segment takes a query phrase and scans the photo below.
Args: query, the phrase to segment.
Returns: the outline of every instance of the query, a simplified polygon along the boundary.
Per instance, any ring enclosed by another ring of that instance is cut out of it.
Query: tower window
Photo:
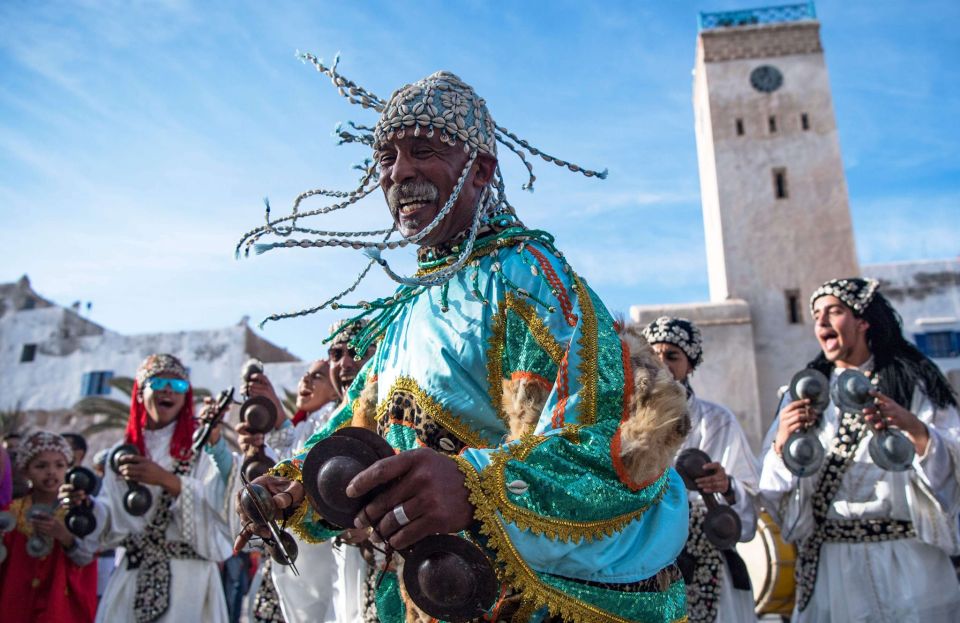
[[[802,314],[800,302],[800,295],[799,290],[787,290],[785,292],[787,308],[787,317],[789,324],[798,324],[802,323]]]
[[[775,168],[773,171],[773,180],[775,196],[778,199],[784,199],[788,197],[787,181],[786,176],[786,168]]]
[[[21,363],[30,362],[34,361],[36,354],[37,344],[24,344],[22,349],[20,361]]]
[[[744,133],[744,127],[743,120],[739,118],[738,118],[735,123],[736,129],[736,134],[741,137]]]
[[[806,131],[810,129],[808,113],[801,113],[801,124],[802,130]]]
[[[777,124],[775,116],[768,116],[768,127],[770,133],[777,133]]]

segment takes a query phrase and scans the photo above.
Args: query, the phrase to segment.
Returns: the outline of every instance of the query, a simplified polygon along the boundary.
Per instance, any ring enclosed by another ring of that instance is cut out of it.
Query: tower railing
[[[781,23],[817,19],[813,0],[804,3],[730,11],[716,12],[700,12],[698,16],[698,29],[701,30],[751,25]]]

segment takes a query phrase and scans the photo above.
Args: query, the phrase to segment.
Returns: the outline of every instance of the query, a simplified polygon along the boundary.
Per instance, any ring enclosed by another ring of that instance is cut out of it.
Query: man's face
[[[186,394],[175,392],[168,383],[161,389],[155,390],[150,386],[153,379],[149,379],[142,391],[142,400],[150,420],[157,426],[162,427],[175,420],[178,416],[186,401]],[[170,373],[162,373],[161,378],[179,378]]]
[[[376,351],[376,345],[371,345],[359,362],[355,360],[355,351],[345,343],[335,343],[330,346],[328,353],[329,359],[329,370],[330,380],[339,397],[343,398],[354,379],[362,367]]]
[[[460,140],[453,147],[441,141],[439,131],[427,139],[425,130],[419,137],[411,136],[386,142],[374,155],[380,167],[380,185],[385,195],[391,215],[401,234],[406,238],[415,235],[431,223],[450,197],[469,157]],[[470,225],[479,193],[490,180],[496,161],[488,156],[478,156],[451,212],[419,245],[434,246],[450,239]]]
[[[676,381],[683,382],[687,377],[692,369],[688,358],[682,349],[672,344],[663,342],[664,343],[655,343],[651,345],[658,358],[664,363],[673,376]]]
[[[813,314],[815,335],[826,358],[829,362],[858,366],[869,358],[869,350],[865,333],[869,327],[869,323],[855,316],[852,310],[836,297],[831,295],[825,295],[815,301]]]
[[[337,399],[338,395],[331,382],[329,372],[329,363],[323,359],[314,361],[299,381],[296,402],[297,409],[310,413],[319,409],[329,402]]]

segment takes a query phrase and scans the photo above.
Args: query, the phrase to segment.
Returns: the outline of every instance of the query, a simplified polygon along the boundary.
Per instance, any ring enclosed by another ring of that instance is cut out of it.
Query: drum
[[[746,563],[753,588],[757,615],[773,614],[789,617],[793,611],[795,599],[795,590],[794,569],[796,557],[796,547],[782,539],[779,527],[765,510],[761,510],[758,517],[756,536],[750,542],[738,544],[737,550]]]

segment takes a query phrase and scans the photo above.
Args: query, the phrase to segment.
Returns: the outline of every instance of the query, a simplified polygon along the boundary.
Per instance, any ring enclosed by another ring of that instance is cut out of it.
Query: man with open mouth
[[[360,579],[366,566],[355,548],[334,553],[331,541],[318,542],[300,531],[294,530],[294,536],[301,542],[297,562],[300,576],[283,566],[268,563],[254,602],[253,619],[259,622],[277,621],[289,623],[357,620],[361,602]],[[280,419],[275,430],[265,435],[247,432],[243,424],[238,427],[238,442],[242,454],[251,446],[264,446],[268,455],[275,460],[286,460],[303,451],[308,440],[328,423],[358,371],[375,352],[374,344],[359,359],[349,345],[349,339],[365,328],[367,322],[360,320],[355,322],[339,321],[329,330],[338,337],[330,343],[327,359],[318,359],[310,365],[298,383],[294,416]],[[266,373],[255,373],[244,386],[244,393],[249,396],[264,396],[276,403],[279,414],[285,411]],[[308,548],[303,543],[318,543]]]
[[[669,463],[688,428],[685,394],[636,331],[622,334],[601,301],[567,262],[549,233],[525,226],[508,200],[496,153],[498,142],[521,157],[529,173],[528,188],[536,178],[524,152],[591,178],[606,176],[545,154],[493,120],[484,100],[454,74],[442,71],[395,91],[389,101],[378,97],[307,54],[303,56],[350,100],[381,113],[374,128],[356,125],[340,132],[341,141],[370,146],[374,151],[358,188],[352,192],[309,191],[297,199],[294,211],[246,234],[237,250],[339,246],[363,250],[371,262],[359,278],[377,265],[400,285],[391,296],[345,304],[356,283],[313,310],[277,315],[273,319],[305,314],[323,308],[353,309],[370,324],[348,340],[354,353],[363,353],[379,338],[377,351],[347,389],[347,402],[307,447],[344,425],[361,426],[377,432],[397,452],[356,475],[344,492],[354,498],[378,491],[353,520],[382,549],[403,551],[431,535],[459,534],[475,542],[498,571],[492,598],[473,617],[520,621],[679,621],[685,617],[685,591],[675,560],[686,539],[687,507],[684,485]],[[280,464],[260,481],[303,531],[321,540],[337,534],[305,499],[301,455]],[[431,619],[422,607],[439,611],[457,596],[414,594],[396,573],[398,558],[390,555],[378,584],[375,617],[388,623]],[[384,229],[362,232],[333,232],[304,227],[304,220],[347,207],[380,187],[393,222]],[[416,245],[418,268],[414,275],[400,275],[385,257],[385,251]],[[336,197],[338,204],[303,212],[300,203],[311,196]]]
[[[851,278],[830,280],[814,292],[809,303],[821,352],[806,366],[824,374],[834,386],[828,406],[820,413],[814,412],[811,399],[794,400],[786,393],[764,444],[760,488],[770,510],[778,513],[784,539],[799,546],[796,566],[797,600],[792,619],[799,622],[848,621],[957,621],[960,592],[950,557],[960,553],[957,525],[960,506],[960,424],[955,393],[936,365],[904,338],[900,318],[873,279]],[[828,453],[818,472],[810,477],[794,476],[783,461],[783,447],[792,432],[810,427]],[[886,429],[900,430],[916,451],[911,463],[900,465],[874,461],[873,435]],[[846,404],[836,385],[842,371],[857,370],[870,376],[872,403],[860,412],[844,411],[834,401]]]

